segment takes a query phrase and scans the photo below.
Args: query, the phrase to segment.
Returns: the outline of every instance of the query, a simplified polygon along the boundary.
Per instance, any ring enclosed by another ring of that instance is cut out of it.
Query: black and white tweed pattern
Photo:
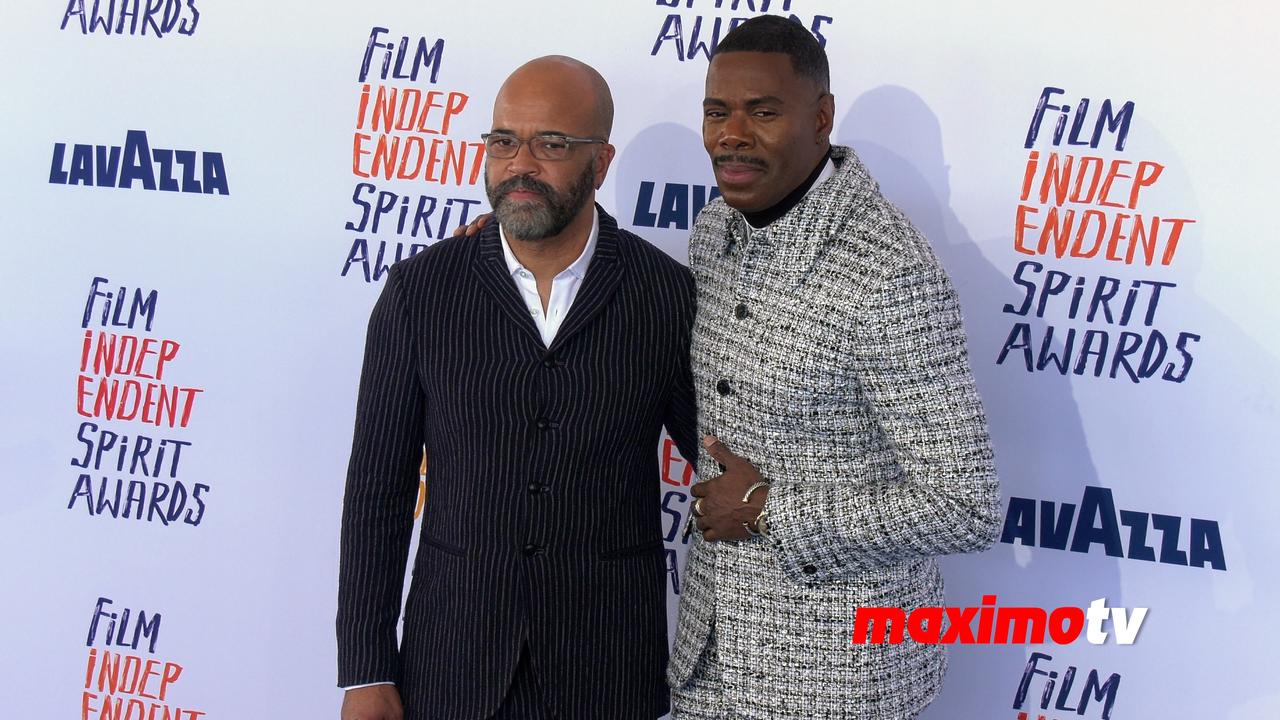
[[[704,649],[697,662],[689,682],[681,687],[673,689],[671,696],[673,708],[672,715],[673,720],[739,720],[725,697],[722,679],[722,669],[719,662],[715,631],[708,633]]]
[[[773,481],[767,503],[771,538],[732,543],[694,542],[688,556],[676,643],[667,674],[673,688],[688,684],[714,623],[725,698],[737,714],[749,718],[854,718],[895,720],[914,716],[936,696],[947,665],[942,645],[852,645],[854,610],[861,606],[919,607],[945,604],[936,555],[977,551],[991,545],[999,528],[999,493],[983,410],[971,375],[957,297],[927,242],[882,195],[851,149],[835,147],[836,173],[776,223],[747,235],[741,215],[717,199],[701,212],[691,236],[690,261],[699,294],[691,353],[701,432],[716,435]],[[701,478],[718,473],[704,449],[697,460]]]

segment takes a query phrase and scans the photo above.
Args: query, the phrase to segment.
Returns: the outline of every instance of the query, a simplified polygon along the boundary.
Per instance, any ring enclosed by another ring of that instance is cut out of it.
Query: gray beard
[[[557,235],[565,229],[585,204],[594,186],[592,165],[590,162],[575,182],[562,194],[546,183],[523,175],[510,178],[495,186],[491,186],[486,176],[486,191],[495,217],[508,234],[525,241],[536,241]],[[506,194],[516,189],[526,189],[541,193],[544,202],[531,201],[521,202],[507,200]]]

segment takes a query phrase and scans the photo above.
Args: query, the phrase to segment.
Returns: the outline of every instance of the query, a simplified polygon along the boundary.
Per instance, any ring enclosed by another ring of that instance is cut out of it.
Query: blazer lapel
[[[548,350],[554,351],[587,326],[610,301],[619,289],[623,276],[623,265],[619,247],[617,222],[597,205],[599,217],[599,232],[596,248],[581,286],[565,319]]]
[[[472,258],[471,267],[480,284],[492,297],[503,313],[540,346],[542,341],[539,331],[512,278],[503,256],[497,222],[489,222],[476,238],[476,248]]]

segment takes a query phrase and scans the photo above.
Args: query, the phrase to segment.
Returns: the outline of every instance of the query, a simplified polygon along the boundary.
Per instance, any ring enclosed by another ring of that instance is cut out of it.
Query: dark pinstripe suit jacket
[[[688,358],[695,290],[686,268],[618,225],[601,209],[597,248],[573,305],[550,347],[545,347],[503,260],[496,222],[474,239],[450,238],[393,267],[370,320],[343,511],[338,618],[339,685],[391,680],[398,684],[409,718],[485,718],[497,710],[525,640],[550,704],[565,718],[655,718],[669,706],[663,672],[667,659],[665,587],[659,507],[657,441],[665,423],[685,457],[695,457],[695,413]],[[417,489],[422,446],[428,457],[426,509],[404,616],[403,642],[397,648],[396,629]]]

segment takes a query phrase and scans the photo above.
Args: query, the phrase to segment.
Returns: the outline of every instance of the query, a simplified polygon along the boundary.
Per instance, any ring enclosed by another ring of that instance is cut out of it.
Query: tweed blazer
[[[343,511],[337,628],[340,686],[393,680],[406,704],[406,720],[489,718],[499,707],[525,643],[545,701],[562,718],[652,719],[666,712],[669,696],[664,676],[668,653],[658,442],[664,424],[683,452],[693,455],[695,414],[687,354],[695,303],[692,277],[683,266],[600,212],[597,247],[576,298],[550,346],[545,346],[504,261],[496,222],[474,238],[449,238],[394,266],[371,316]],[[396,632],[424,445],[427,457],[427,497],[399,644]]]
[[[935,556],[982,550],[993,542],[999,526],[999,495],[984,413],[972,378],[956,294],[928,243],[888,200],[849,148],[834,147],[835,174],[769,227],[747,233],[742,215],[717,199],[702,210],[692,232],[689,256],[699,299],[691,346],[700,433],[716,435],[772,482],[767,501],[769,536],[740,542],[693,542],[688,555],[677,635],[667,677],[674,688],[686,684],[714,625],[726,699],[743,718],[910,718],[928,704],[939,690],[947,664],[943,645],[853,645],[854,610],[863,606],[912,608],[943,605],[943,584]],[[714,460],[701,448],[697,467],[703,479],[719,474]]]

